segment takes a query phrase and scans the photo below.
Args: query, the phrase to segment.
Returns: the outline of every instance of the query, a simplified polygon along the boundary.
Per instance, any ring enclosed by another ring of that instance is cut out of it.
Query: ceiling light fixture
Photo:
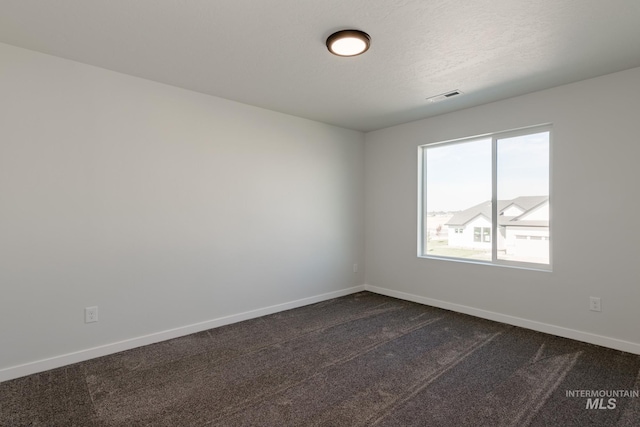
[[[326,46],[331,53],[338,56],[348,57],[360,55],[368,50],[370,46],[370,36],[362,31],[356,30],[344,30],[334,33],[326,39]]]

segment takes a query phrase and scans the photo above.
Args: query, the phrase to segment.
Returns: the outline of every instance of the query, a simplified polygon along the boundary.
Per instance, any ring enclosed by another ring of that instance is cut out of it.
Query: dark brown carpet
[[[567,397],[567,391],[636,391],[640,389],[640,356],[612,350],[400,300],[364,292],[108,356],[0,384],[0,426],[436,426],[640,426],[640,398],[617,397],[613,409],[587,409],[588,397]],[[604,397],[602,407],[610,406],[609,397]]]

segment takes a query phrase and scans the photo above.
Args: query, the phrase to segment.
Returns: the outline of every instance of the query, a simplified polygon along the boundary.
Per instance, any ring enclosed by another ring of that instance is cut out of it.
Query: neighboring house
[[[549,258],[549,196],[522,196],[511,200],[498,200],[498,251],[503,254],[516,257],[532,257]],[[490,250],[492,238],[491,221],[491,201],[477,205],[455,214],[446,224],[448,228],[448,245],[455,247],[486,250]]]

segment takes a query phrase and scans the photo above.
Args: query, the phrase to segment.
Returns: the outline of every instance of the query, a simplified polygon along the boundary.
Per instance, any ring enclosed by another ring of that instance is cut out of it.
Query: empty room
[[[437,0],[267,0],[93,0],[1,0],[0,5],[0,427],[41,426],[605,426],[640,426],[640,169],[640,3],[636,0],[483,0],[472,2]]]

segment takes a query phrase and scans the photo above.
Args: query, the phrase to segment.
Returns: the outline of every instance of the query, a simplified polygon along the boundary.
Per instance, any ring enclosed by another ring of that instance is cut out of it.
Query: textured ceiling
[[[369,131],[596,76],[640,66],[640,0],[319,0],[0,0],[0,41],[5,43],[208,94],[348,128]],[[330,56],[323,42],[334,31],[347,28],[362,29],[372,36],[372,48],[364,55],[352,58]],[[464,95],[431,105],[425,98],[455,89],[463,91]]]

